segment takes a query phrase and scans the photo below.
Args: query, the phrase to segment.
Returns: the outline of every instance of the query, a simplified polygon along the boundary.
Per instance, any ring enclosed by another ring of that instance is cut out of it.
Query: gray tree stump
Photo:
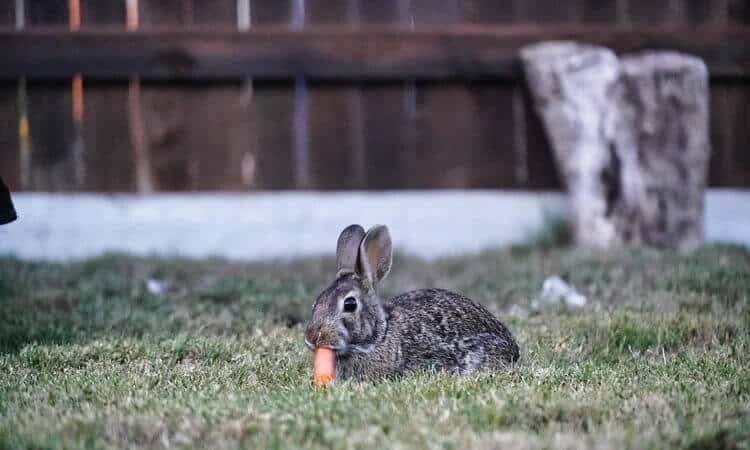
[[[606,246],[616,239],[616,230],[610,216],[609,191],[612,177],[607,175],[611,172],[612,160],[609,148],[613,107],[612,96],[616,89],[621,72],[619,61],[613,52],[605,48],[569,42],[551,42],[522,48],[521,55],[536,109],[541,118],[550,141],[559,171],[569,195],[571,216],[575,241],[581,245]]]
[[[521,55],[528,83],[533,94],[535,107],[541,117],[550,140],[558,167],[570,197],[570,205],[575,241],[581,245],[603,247],[625,242],[677,248],[692,248],[702,241],[703,199],[710,148],[708,137],[708,83],[706,66],[699,59],[670,52],[655,52],[625,57],[622,62],[609,49],[570,42],[550,42],[522,48]]]
[[[639,242],[658,247],[689,249],[698,246],[703,240],[703,205],[710,153],[709,124],[709,96],[708,71],[703,61],[697,58],[672,52],[660,51],[622,57],[623,78],[617,100],[619,104],[619,124],[614,129],[614,140],[621,173],[621,190],[615,217],[618,221],[617,228],[625,241]]]

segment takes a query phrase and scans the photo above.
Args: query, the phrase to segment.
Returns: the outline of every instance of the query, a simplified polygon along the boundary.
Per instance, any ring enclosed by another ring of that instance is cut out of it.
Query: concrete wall
[[[194,257],[217,256],[247,260],[294,257],[315,254],[333,254],[338,233],[346,225],[357,222],[367,226],[380,223],[390,226],[397,249],[430,258],[521,242],[531,237],[553,218],[565,213],[565,200],[563,194],[499,191],[401,191],[329,193],[296,192],[252,194],[163,194],[144,196],[127,195],[22,193],[13,196],[20,219],[11,225],[0,227],[0,255],[13,254],[26,259],[61,260],[94,256],[112,250],[141,254],[180,255]],[[709,242],[723,241],[750,244],[750,191],[710,190],[706,196],[706,237]]]

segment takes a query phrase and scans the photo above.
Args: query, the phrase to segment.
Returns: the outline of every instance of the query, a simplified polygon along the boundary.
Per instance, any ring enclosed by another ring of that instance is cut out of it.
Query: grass
[[[479,373],[464,378],[428,373],[378,383],[340,384],[328,390],[310,386],[311,355],[302,342],[302,328],[315,295],[330,281],[334,261],[324,258],[261,264],[241,264],[224,261],[142,258],[113,255],[73,264],[36,263],[0,257],[0,448],[435,448],[656,448],[721,449],[750,448],[750,251],[737,247],[708,247],[688,255],[639,249],[594,252],[555,248],[547,245],[488,252],[430,262],[397,255],[394,271],[384,286],[387,295],[411,288],[437,286],[457,290],[485,303],[513,329],[522,349],[522,364],[510,373]],[[529,308],[546,275],[560,274],[590,299],[586,308],[533,310]],[[160,280],[163,292],[155,295],[147,289],[148,280]]]

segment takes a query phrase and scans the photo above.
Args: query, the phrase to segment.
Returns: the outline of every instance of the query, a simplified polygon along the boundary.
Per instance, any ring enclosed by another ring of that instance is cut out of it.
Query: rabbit
[[[376,289],[389,272],[392,264],[392,245],[389,230],[384,226],[375,226],[366,233],[360,225],[351,225],[344,229],[338,240],[336,254],[336,274],[334,282],[320,294],[313,305],[312,317],[305,331],[305,343],[313,351],[319,346],[328,347],[335,353],[334,379],[347,380],[373,380],[404,375],[419,370],[443,371],[462,375],[484,368],[496,370],[508,370],[519,358],[519,348],[511,332],[484,307],[459,294],[441,289],[426,289],[407,292],[384,301],[379,298]]]

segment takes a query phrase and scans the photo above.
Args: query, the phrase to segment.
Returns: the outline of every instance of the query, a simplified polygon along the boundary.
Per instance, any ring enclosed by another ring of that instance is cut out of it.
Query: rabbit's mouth
[[[349,345],[349,335],[348,330],[344,327],[339,325],[334,327],[330,326],[324,327],[318,326],[308,327],[305,333],[305,343],[308,348],[313,351],[318,347],[326,347],[337,353],[347,353]]]
[[[350,353],[353,354],[357,353],[364,354],[370,353],[375,347],[373,344],[354,344],[348,345],[342,338],[337,345],[320,345],[320,346],[329,348],[337,354],[345,355]],[[316,351],[316,346],[312,343],[305,337],[305,343],[308,348],[312,351]]]
[[[318,347],[324,347],[328,348],[332,350],[336,353],[345,353],[348,351],[349,347],[343,339],[339,339],[338,343],[334,345],[321,344],[316,346],[312,343],[305,337],[305,343],[308,348],[313,352]]]

